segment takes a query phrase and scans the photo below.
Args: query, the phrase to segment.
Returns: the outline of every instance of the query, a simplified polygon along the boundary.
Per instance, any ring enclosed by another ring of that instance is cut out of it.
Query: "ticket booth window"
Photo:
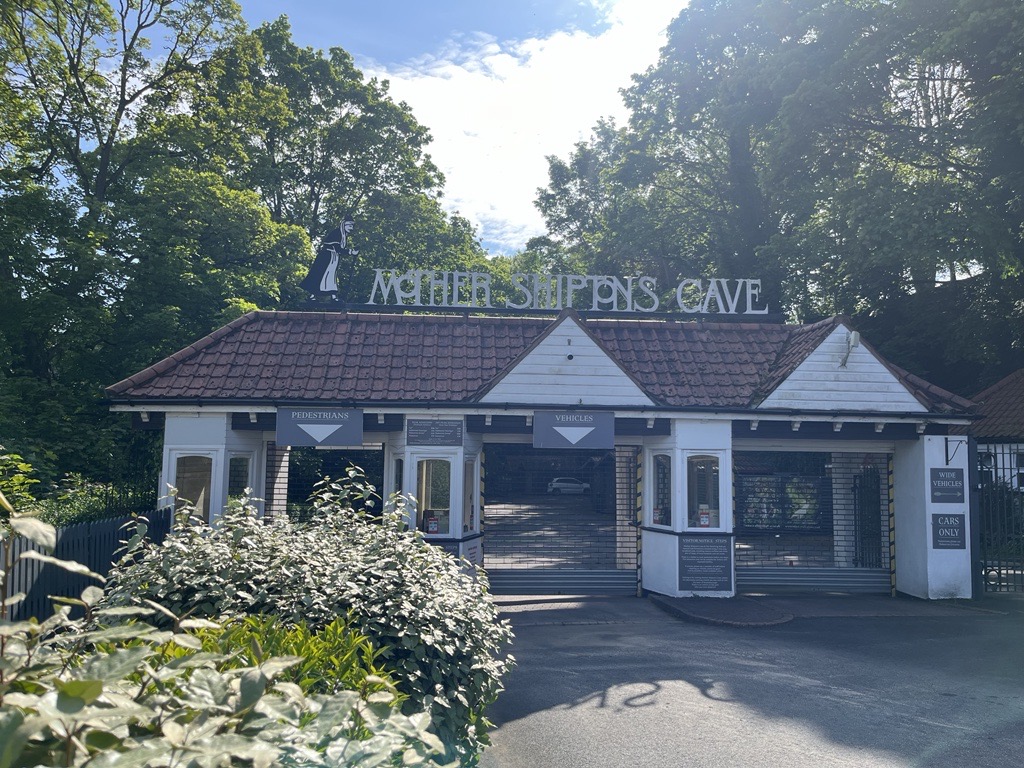
[[[670,527],[672,526],[672,456],[665,454],[655,454],[653,464],[654,483],[653,494],[652,525]]]
[[[712,456],[698,456],[687,457],[687,510],[688,526],[692,528],[720,528],[720,505],[719,458]]]
[[[196,513],[209,523],[210,498],[212,489],[212,478],[213,460],[212,456],[196,455],[182,455],[177,457],[175,464],[175,481],[174,486],[177,490],[176,507],[180,509],[186,501],[196,505]]]
[[[228,479],[228,500],[241,498],[247,488],[252,489],[251,470],[251,455],[234,455],[229,458]]]
[[[451,536],[451,463],[448,459],[419,459],[417,466],[417,523],[420,530],[426,535]]]

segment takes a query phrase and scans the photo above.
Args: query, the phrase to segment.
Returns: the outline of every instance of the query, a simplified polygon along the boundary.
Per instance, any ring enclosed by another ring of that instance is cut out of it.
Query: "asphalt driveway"
[[[719,626],[684,621],[643,599],[542,597],[498,598],[516,630],[515,655],[518,661],[505,692],[489,713],[498,725],[480,764],[485,768],[717,766],[886,766],[1003,766],[1020,764],[1024,753],[1024,599],[1011,597],[957,605],[861,597],[845,604],[824,598],[784,597],[779,605],[795,617],[786,623],[757,627]]]

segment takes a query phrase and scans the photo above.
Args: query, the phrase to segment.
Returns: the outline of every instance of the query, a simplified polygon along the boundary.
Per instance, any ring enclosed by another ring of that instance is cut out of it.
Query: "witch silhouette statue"
[[[309,293],[311,299],[326,298],[337,302],[339,289],[337,272],[343,255],[353,257],[358,254],[358,250],[348,247],[348,236],[355,226],[351,216],[346,216],[342,223],[326,235],[306,276],[299,285]]]

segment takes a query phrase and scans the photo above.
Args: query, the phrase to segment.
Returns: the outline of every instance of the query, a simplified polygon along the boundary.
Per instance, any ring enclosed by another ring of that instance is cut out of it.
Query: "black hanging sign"
[[[583,411],[555,412],[540,411],[535,413],[533,427],[533,444],[534,448],[601,449],[609,449],[614,447],[614,435],[615,425],[614,414],[609,412],[587,412]]]
[[[407,445],[424,446],[459,446],[463,445],[464,420],[460,419],[407,419]]]
[[[355,409],[302,408],[278,408],[277,417],[276,444],[297,447],[309,446],[330,447],[362,446],[363,441],[363,411]]]
[[[930,468],[930,486],[932,503],[965,503],[965,485],[964,470],[960,468]]]

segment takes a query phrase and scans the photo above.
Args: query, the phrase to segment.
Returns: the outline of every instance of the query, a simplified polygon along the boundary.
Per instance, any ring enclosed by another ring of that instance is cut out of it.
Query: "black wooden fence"
[[[52,596],[77,598],[87,586],[99,584],[94,579],[73,573],[54,565],[33,559],[21,559],[16,561],[8,580],[8,596],[24,592],[26,599],[12,607],[12,620],[23,620],[34,616],[41,620],[49,616],[53,609]],[[134,518],[130,515],[92,522],[58,528],[56,547],[52,555],[58,559],[75,561],[102,575],[106,575],[110,570],[117,551],[130,534],[128,526]],[[161,542],[170,530],[173,513],[170,509],[148,514],[148,537],[157,542]],[[24,538],[16,537],[11,542],[15,559],[29,548],[40,552],[42,548]]]

